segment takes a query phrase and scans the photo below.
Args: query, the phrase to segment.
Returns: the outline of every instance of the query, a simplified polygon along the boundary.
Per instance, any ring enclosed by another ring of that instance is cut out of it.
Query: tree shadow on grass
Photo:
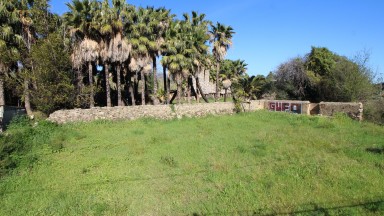
[[[367,151],[371,153],[378,154],[384,154],[384,147],[380,147],[382,148],[374,147],[376,148],[366,148],[366,152]]]
[[[200,213],[196,213],[196,212],[191,215],[195,216],[212,215],[243,215],[266,216],[288,215],[313,216],[317,216],[340,215],[356,215],[356,212],[353,210],[358,208],[363,209],[363,211],[367,213],[371,213],[375,214],[384,213],[384,198],[379,198],[381,199],[375,201],[359,202],[345,204],[347,202],[343,202],[344,204],[330,203],[326,206],[334,205],[331,207],[323,207],[317,204],[312,204],[314,203],[303,205],[304,206],[308,206],[306,210],[301,210],[288,212],[280,211],[276,211],[272,209],[243,210],[230,212],[222,212]]]

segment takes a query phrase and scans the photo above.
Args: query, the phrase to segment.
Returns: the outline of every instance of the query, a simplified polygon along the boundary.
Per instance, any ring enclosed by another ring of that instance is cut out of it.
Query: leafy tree
[[[306,63],[305,61],[306,68],[307,70],[312,72],[317,75],[322,76],[328,74],[331,70],[335,63],[335,59],[336,55],[326,48],[324,47],[312,47],[310,52],[307,56]]]
[[[334,53],[323,47],[320,48],[312,47],[311,52],[307,54],[305,58],[294,58],[280,65],[274,74],[278,91],[286,92],[288,99],[310,100],[314,102],[325,101],[361,101],[373,94],[372,85],[372,73],[365,64],[367,58],[352,60]]]
[[[31,57],[35,65],[32,81],[37,84],[37,88],[33,91],[31,91],[32,101],[37,109],[47,114],[59,109],[66,108],[73,108],[75,100],[75,88],[72,83],[73,75],[71,70],[69,54],[62,41],[62,35],[58,32],[55,33],[51,34],[45,39],[38,42],[37,44],[32,46]]]
[[[275,73],[276,83],[276,87],[284,91],[288,94],[289,99],[298,99],[302,100],[308,97],[308,88],[311,87],[311,80],[308,76],[305,67],[305,62],[303,58],[298,57],[290,60],[280,65]]]
[[[327,75],[323,76],[322,80],[320,84],[321,96],[321,100],[334,101],[341,101],[345,102],[354,101],[364,101],[368,99],[372,96],[374,91],[372,81],[372,77],[371,73],[364,68],[364,66],[360,66],[355,62],[344,57],[338,57],[335,64]]]

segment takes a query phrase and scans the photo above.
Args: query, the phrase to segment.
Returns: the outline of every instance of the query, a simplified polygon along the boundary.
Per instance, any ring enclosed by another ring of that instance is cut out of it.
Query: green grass
[[[372,124],[355,122],[342,116],[332,119],[262,111],[238,115],[162,121],[148,119],[114,122],[100,121],[59,126],[44,124],[32,128],[34,134],[28,140],[32,143],[29,151],[22,154],[27,162],[32,154],[34,159],[31,163],[19,163],[15,169],[0,180],[0,215],[213,215],[293,214],[302,215],[382,215],[384,211],[384,156],[380,150],[384,148],[384,128]],[[14,132],[11,127],[8,137]],[[44,128],[50,129],[48,134]]]

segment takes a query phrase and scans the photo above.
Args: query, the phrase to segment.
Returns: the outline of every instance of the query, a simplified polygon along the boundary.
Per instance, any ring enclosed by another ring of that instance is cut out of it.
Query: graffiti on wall
[[[302,104],[300,103],[298,103],[284,102],[270,101],[268,104],[269,110],[271,111],[288,112],[301,114],[302,112]]]

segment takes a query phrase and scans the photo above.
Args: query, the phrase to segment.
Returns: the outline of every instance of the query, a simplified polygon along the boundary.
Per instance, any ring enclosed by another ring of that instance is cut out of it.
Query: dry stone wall
[[[178,118],[180,118],[184,116],[187,117],[199,117],[209,115],[213,115],[230,114],[234,113],[234,107],[233,103],[229,102],[224,102],[226,103],[203,103],[191,105],[188,104],[176,105],[174,107],[175,112]]]
[[[230,102],[223,103],[219,102],[217,103],[202,103],[198,104],[166,105],[128,106],[120,107],[97,107],[89,109],[83,109],[61,110],[55,112],[50,115],[48,120],[61,124],[72,122],[85,122],[97,120],[133,120],[141,118],[170,119],[186,117],[199,117],[211,115],[233,114],[235,109],[234,103]],[[346,113],[354,119],[361,120],[362,116],[363,108],[361,103],[337,103],[323,102],[319,104],[311,104],[307,101],[302,101],[302,114],[312,115],[317,114],[327,116],[331,116],[338,112]],[[263,109],[269,109],[269,100],[254,100],[242,104],[243,109],[248,112]],[[291,102],[298,102],[296,101],[288,101]]]
[[[117,120],[121,119],[128,120],[134,120],[140,118],[146,117],[158,119],[171,119],[175,117],[175,114],[169,106],[159,105],[148,105],[146,106],[141,106],[119,107],[97,107],[89,109],[83,109],[61,110],[57,111],[53,113],[49,116],[49,120],[60,124],[72,122],[85,122],[97,120]]]

